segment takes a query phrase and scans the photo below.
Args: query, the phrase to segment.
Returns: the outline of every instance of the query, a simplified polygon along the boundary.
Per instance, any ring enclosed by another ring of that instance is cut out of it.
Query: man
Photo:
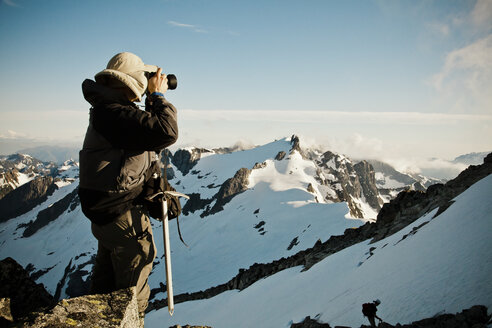
[[[377,318],[381,324],[382,321],[383,320],[376,315],[377,310],[377,306],[380,304],[380,300],[377,299],[371,303],[365,303],[362,305],[362,309],[363,315],[367,317],[371,325],[371,327],[376,327],[375,320],[375,318]]]
[[[91,104],[89,124],[80,156],[80,176],[79,195],[83,212],[92,221],[92,233],[98,241],[98,251],[92,273],[91,293],[104,293],[136,285],[138,306],[142,316],[147,307],[150,290],[147,282],[156,253],[150,221],[140,200],[145,181],[151,178],[152,168],[156,167],[157,154],[166,147],[176,142],[178,135],[176,108],[163,97],[167,89],[167,78],[158,67],[144,64],[140,58],[132,53],[125,52],[115,55],[109,62],[106,69],[95,75],[95,81],[86,79],[82,85],[84,97]],[[147,96],[145,111],[141,110],[133,101],[140,101],[145,92]],[[155,76],[147,80],[148,72],[156,72]]]

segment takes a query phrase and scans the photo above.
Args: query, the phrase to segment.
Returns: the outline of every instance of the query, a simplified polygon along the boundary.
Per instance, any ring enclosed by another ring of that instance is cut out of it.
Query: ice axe
[[[166,191],[162,192],[159,192],[153,195],[151,199],[157,196],[161,195],[162,210],[163,226],[163,237],[165,258],[166,276],[167,295],[168,301],[168,310],[170,315],[172,316],[174,312],[174,303],[173,292],[172,279],[171,256],[170,244],[169,231],[169,221],[168,212],[167,197],[172,196],[179,197],[183,197],[189,200],[189,196],[175,191]]]

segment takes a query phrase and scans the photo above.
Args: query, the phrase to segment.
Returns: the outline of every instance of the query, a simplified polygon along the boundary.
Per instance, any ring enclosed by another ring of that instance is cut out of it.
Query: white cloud
[[[439,93],[445,102],[458,104],[460,110],[462,110],[486,113],[490,113],[492,105],[492,33],[487,36],[477,41],[462,48],[454,50],[447,55],[443,66],[440,72],[436,74],[431,78],[430,83]]]
[[[492,1],[488,0],[478,0],[476,3],[474,8],[470,15],[473,24],[477,27],[484,30],[489,31],[492,27]]]
[[[3,3],[11,7],[21,7],[13,1],[11,0],[3,0]]]
[[[168,24],[173,26],[189,28],[195,28],[195,26],[190,24],[186,24],[173,21],[168,21]]]
[[[199,27],[195,25],[182,23],[174,21],[168,21],[168,24],[172,26],[188,29],[198,33],[208,33],[208,31]]]
[[[382,159],[385,153],[390,151],[390,146],[380,139],[375,137],[368,137],[358,133],[354,133],[346,137],[331,137],[324,141],[323,150],[328,150],[343,154],[355,159]]]
[[[199,140],[204,147],[221,147],[229,140],[247,139],[258,145],[280,138],[289,137],[294,134],[315,138],[316,142],[309,140],[309,144],[325,145],[321,149],[339,152],[354,157],[377,158],[394,158],[415,156],[420,158],[433,157],[453,158],[459,155],[475,151],[485,151],[492,148],[492,115],[481,115],[405,112],[361,112],[315,111],[261,110],[179,110],[179,118],[181,135],[178,144],[192,144]],[[308,140],[304,136],[302,140]]]
[[[0,134],[0,138],[9,139],[15,139],[24,138],[28,137],[25,134],[21,133],[12,130],[8,130],[4,133]]]

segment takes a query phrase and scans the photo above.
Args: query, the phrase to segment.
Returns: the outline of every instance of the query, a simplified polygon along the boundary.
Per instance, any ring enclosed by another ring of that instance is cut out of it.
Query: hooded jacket
[[[177,119],[177,112],[174,106],[163,97],[158,95],[147,96],[145,112],[136,105],[130,101],[123,90],[111,88],[97,83],[91,80],[85,80],[82,85],[84,97],[91,104],[89,124],[85,137],[83,147],[79,154],[80,166],[80,175],[79,194],[83,213],[95,224],[105,224],[111,222],[132,207],[136,202],[143,189],[144,182],[149,178],[151,163],[156,160],[156,153],[175,142],[178,136]]]

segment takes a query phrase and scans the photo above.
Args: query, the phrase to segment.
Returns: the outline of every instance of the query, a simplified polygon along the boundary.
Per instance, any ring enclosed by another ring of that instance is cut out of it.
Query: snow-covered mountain
[[[383,204],[382,186],[378,186],[377,172],[368,161],[354,161],[342,155],[303,149],[301,140],[294,136],[250,149],[232,152],[193,148],[181,149],[169,155],[168,175],[176,189],[192,196],[189,202],[183,202],[183,214],[180,218],[182,234],[189,247],[185,247],[179,240],[175,222],[170,224],[174,287],[178,300],[196,299],[177,304],[175,316],[170,319],[162,306],[166,297],[161,223],[152,221],[158,255],[150,278],[152,309],[146,320],[146,327],[170,326],[177,323],[207,324],[216,327],[242,326],[278,327],[301,321],[307,314],[331,323],[356,325],[361,323],[360,304],[379,297],[388,308],[380,313],[388,322],[402,322],[422,318],[430,312],[453,311],[478,303],[490,306],[490,286],[480,274],[492,273],[490,242],[485,238],[492,220],[490,176],[482,180],[449,204],[449,185],[429,189],[428,193],[417,191],[404,192],[380,211]],[[0,259],[9,256],[31,271],[31,276],[57,298],[76,296],[86,292],[97,245],[90,231],[90,222],[82,215],[77,195],[78,163],[67,162],[49,179],[37,182],[47,191],[28,211],[0,224]],[[472,252],[482,254],[481,271],[467,268],[457,272],[457,266],[477,266],[477,260],[469,256]],[[460,273],[470,282],[458,287],[452,280]],[[433,303],[435,297],[450,293],[450,301]],[[458,232],[463,234],[459,242],[446,245]],[[458,257],[446,253],[449,245]],[[384,212],[385,216],[372,223],[378,214]]]
[[[56,167],[55,163],[43,162],[29,155],[18,153],[7,156],[0,156],[0,199],[4,197],[8,193],[13,190],[32,180],[36,177],[50,175]]]

